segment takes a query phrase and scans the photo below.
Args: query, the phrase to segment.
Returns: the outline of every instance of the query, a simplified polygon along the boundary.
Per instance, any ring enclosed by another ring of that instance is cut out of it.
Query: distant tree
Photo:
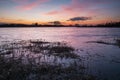
[[[75,24],[76,27],[79,27],[81,25],[79,24]]]
[[[53,21],[54,25],[61,25],[61,22],[59,21],[54,21],[54,23]]]
[[[59,21],[55,21],[51,22],[48,22],[54,25],[61,25],[63,24]]]
[[[33,24],[36,26],[38,26],[38,23]]]

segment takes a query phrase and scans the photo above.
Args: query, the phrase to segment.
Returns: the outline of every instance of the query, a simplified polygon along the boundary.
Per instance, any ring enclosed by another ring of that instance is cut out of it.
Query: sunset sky
[[[0,23],[18,23],[31,24],[36,22],[40,24],[46,24],[50,22],[59,21],[63,24],[77,24],[75,23],[84,24],[98,24],[113,21],[120,21],[120,0],[0,0]]]

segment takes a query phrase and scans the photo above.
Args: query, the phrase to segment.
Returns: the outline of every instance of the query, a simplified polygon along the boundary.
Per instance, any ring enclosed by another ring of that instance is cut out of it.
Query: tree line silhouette
[[[117,27],[119,27],[120,29],[120,22],[110,22],[108,23],[103,24],[91,25],[82,25],[78,24],[72,25],[67,25],[57,24],[49,25],[51,24],[46,24],[44,25],[36,23],[32,24],[0,24],[1,29],[3,27],[114,27],[112,28]]]

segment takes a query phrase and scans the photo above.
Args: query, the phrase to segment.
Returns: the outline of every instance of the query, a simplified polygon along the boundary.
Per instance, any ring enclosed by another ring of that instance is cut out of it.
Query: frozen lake
[[[120,80],[120,47],[113,45],[102,44],[94,43],[89,43],[87,42],[94,41],[103,41],[112,43],[116,42],[114,40],[118,38],[120,38],[120,28],[88,28],[66,27],[61,27],[57,28],[53,27],[47,27],[43,28],[44,27],[40,28],[0,28],[0,44],[3,44],[7,42],[8,41],[15,41],[24,40],[28,40],[33,39],[31,40],[42,39],[50,42],[59,41],[61,42],[64,41],[66,42],[75,48],[79,50],[79,52],[78,54],[83,57],[84,61],[84,64],[89,68],[85,71],[87,71],[87,73],[93,74],[101,78],[107,79],[110,80]]]

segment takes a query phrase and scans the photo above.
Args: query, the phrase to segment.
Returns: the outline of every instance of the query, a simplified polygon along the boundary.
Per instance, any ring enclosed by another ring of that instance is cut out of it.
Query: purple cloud
[[[89,17],[73,17],[75,18],[71,18],[68,20],[66,21],[82,21],[91,20],[93,18]]]

